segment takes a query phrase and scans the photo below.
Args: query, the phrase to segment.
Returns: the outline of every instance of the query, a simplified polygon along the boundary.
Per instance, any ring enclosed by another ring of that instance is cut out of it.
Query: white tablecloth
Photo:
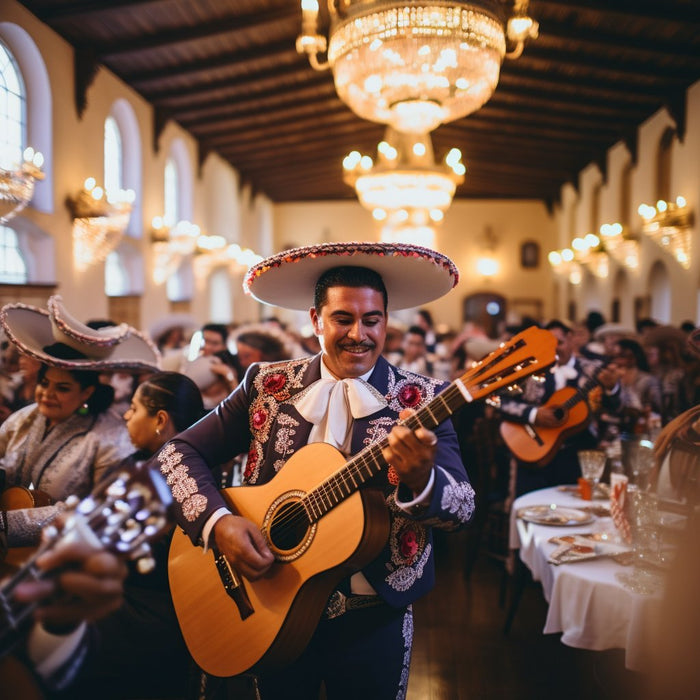
[[[511,513],[510,546],[520,550],[520,558],[532,573],[534,579],[541,582],[549,607],[543,633],[562,633],[562,642],[573,647],[595,650],[622,648],[626,650],[625,663],[630,670],[642,671],[647,667],[652,654],[655,627],[658,622],[662,593],[643,595],[634,593],[618,582],[615,575],[619,572],[633,573],[632,567],[625,567],[608,558],[557,565],[548,564],[549,555],[557,546],[548,542],[552,536],[597,530],[614,532],[611,518],[599,518],[595,524],[573,527],[557,527],[526,522],[516,518],[517,510],[525,506],[551,504],[581,508],[592,503],[582,500],[573,494],[550,488],[525,494],[514,501]],[[595,501],[596,506],[605,502]]]

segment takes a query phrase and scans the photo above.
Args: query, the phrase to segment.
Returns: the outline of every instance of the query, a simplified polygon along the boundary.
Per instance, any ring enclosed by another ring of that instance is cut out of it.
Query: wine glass
[[[607,456],[603,450],[579,450],[577,454],[583,478],[590,484],[591,494],[592,499],[595,493],[595,489],[602,476],[606,462]]]

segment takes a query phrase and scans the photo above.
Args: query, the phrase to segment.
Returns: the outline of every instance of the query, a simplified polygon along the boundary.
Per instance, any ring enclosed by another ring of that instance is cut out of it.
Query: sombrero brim
[[[307,311],[313,304],[314,287],[318,279],[325,271],[338,266],[353,266],[370,268],[380,274],[387,289],[389,310],[397,310],[417,307],[444,296],[457,284],[459,277],[457,267],[448,257],[430,249],[409,244],[352,242],[319,244],[291,249],[265,259],[250,268],[244,281],[244,290],[261,302],[284,308]]]
[[[43,309],[23,304],[12,304],[4,306],[0,314],[0,322],[11,341],[24,353],[50,366],[71,370],[106,371],[115,370],[138,371],[154,371],[158,369],[159,361],[159,353],[156,347],[136,329],[130,328],[128,333],[120,342],[109,347],[106,355],[104,347],[100,348],[101,357],[97,358],[66,360],[54,357],[45,352],[43,348],[57,342],[49,313]],[[110,335],[110,329],[106,328],[106,334]]]

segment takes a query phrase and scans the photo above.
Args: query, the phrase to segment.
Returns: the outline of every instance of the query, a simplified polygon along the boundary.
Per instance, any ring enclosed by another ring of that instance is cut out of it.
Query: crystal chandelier
[[[97,186],[94,178],[86,178],[82,191],[74,198],[68,198],[67,204],[74,220],[73,224],[74,260],[79,269],[84,269],[93,264],[104,262],[108,254],[113,251],[121,239],[127,227],[135,196],[133,190],[120,190],[116,192],[105,192],[102,187]]]
[[[41,170],[44,160],[43,155],[30,147],[24,150],[22,164],[18,167],[0,168],[0,224],[6,223],[24,209],[31,200],[33,195],[35,181],[43,179],[44,175]]]
[[[621,224],[616,222],[612,224],[603,224],[600,228],[601,239],[606,249],[612,257],[616,259],[619,264],[627,268],[636,269],[639,267],[639,250],[640,246],[638,238],[625,229]]]
[[[361,118],[391,125],[399,131],[421,133],[431,131],[440,124],[461,118],[477,110],[490,98],[498,83],[500,68],[504,56],[519,57],[526,39],[537,36],[537,23],[526,16],[528,0],[519,0],[515,5],[515,14],[504,28],[499,0],[400,2],[373,0],[329,1],[329,39],[317,33],[318,15],[318,0],[302,0],[302,33],[297,42],[297,50],[308,55],[311,65],[319,70],[331,67],[338,96]],[[327,54],[327,62],[319,61],[318,54]]]
[[[643,233],[673,256],[684,269],[689,269],[691,264],[691,230],[693,223],[693,216],[684,198],[680,196],[673,202],[667,202],[660,199],[655,206],[643,204],[639,207],[638,212],[643,219],[642,228]]]

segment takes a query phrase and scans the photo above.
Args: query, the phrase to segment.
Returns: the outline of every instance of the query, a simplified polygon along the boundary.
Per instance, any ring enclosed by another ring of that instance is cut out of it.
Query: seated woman
[[[0,320],[10,340],[23,352],[41,361],[34,403],[12,414],[0,427],[0,475],[4,476],[4,487],[17,486],[43,493],[52,505],[9,510],[3,519],[8,547],[34,546],[39,543],[41,528],[62,510],[61,502],[71,495],[83,497],[90,493],[94,485],[108,469],[122,462],[132,451],[128,433],[121,418],[109,409],[114,395],[113,388],[99,381],[99,372],[118,369],[138,371],[157,368],[157,352],[135,330],[125,326],[96,332],[73,319],[65,310],[59,296],[49,299],[49,312],[22,304],[6,305],[0,315]]]
[[[170,536],[152,546],[156,567],[148,574],[139,573],[133,563],[129,562],[129,571],[124,588],[124,603],[115,613],[99,621],[93,628],[97,642],[76,683],[70,687],[69,698],[180,697],[188,680],[191,666],[190,658],[180,632],[170,596],[167,574],[167,559]],[[132,443],[138,449],[124,462],[136,464],[149,458],[174,436],[191,425],[204,415],[202,396],[193,381],[178,372],[161,372],[153,375],[140,384],[124,417]]]

